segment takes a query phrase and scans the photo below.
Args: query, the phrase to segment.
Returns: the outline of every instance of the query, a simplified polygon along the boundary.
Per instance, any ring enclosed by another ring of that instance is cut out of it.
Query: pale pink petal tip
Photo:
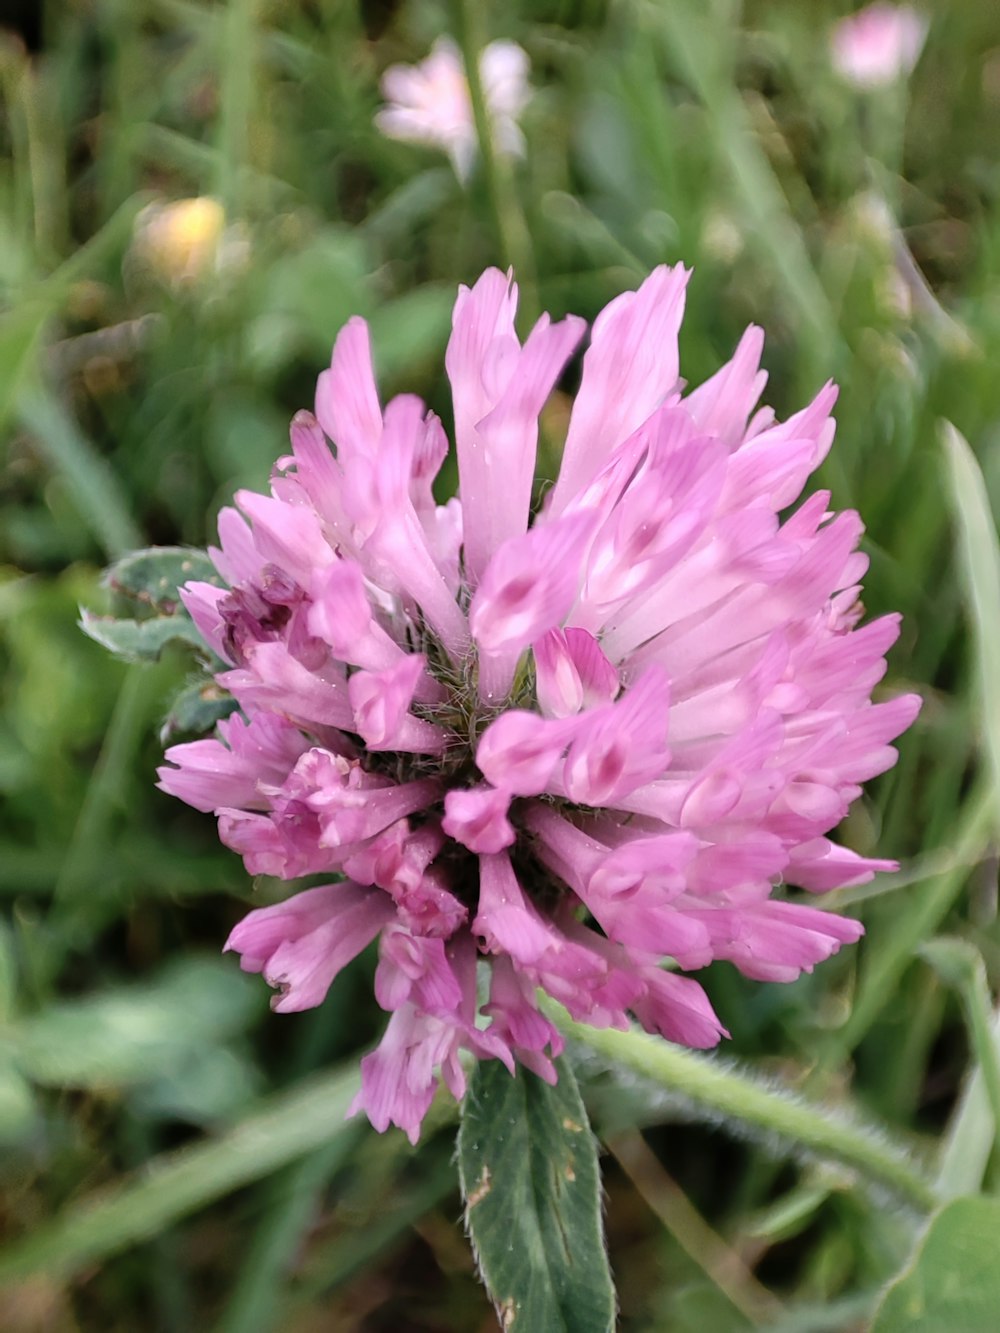
[[[910,6],[878,2],[840,20],[831,33],[831,56],[834,67],[843,78],[861,88],[874,88],[888,85],[910,74],[917,62],[927,36],[929,21],[924,15]]]

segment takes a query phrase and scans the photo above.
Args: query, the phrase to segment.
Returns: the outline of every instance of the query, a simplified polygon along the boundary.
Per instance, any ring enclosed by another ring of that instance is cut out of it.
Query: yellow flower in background
[[[143,266],[160,280],[172,286],[185,285],[198,281],[209,272],[218,270],[228,248],[225,244],[226,220],[224,207],[212,197],[200,196],[167,203],[157,202],[142,210],[136,219],[133,251]]]

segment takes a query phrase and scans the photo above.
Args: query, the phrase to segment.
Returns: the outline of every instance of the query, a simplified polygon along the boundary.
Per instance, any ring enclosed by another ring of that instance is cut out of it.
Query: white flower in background
[[[831,55],[833,66],[844,79],[861,88],[885,87],[912,71],[922,51],[929,25],[926,17],[908,5],[897,6],[882,2],[872,4],[855,14],[842,19],[834,26],[831,36]]]
[[[468,178],[477,152],[477,138],[469,89],[461,53],[449,38],[443,37],[436,42],[427,58],[415,66],[395,65],[385,70],[380,87],[388,105],[376,114],[375,124],[387,137],[439,146],[447,152],[461,181]],[[531,95],[527,79],[529,60],[522,47],[510,41],[496,41],[486,46],[480,54],[480,78],[492,125],[494,145],[498,151],[522,156],[525,139],[516,121]]]

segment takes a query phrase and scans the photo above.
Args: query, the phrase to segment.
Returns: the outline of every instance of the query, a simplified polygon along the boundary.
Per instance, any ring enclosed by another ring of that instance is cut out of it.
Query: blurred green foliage
[[[319,1012],[271,1018],[262,986],[216,955],[253,888],[205,818],[154,790],[158,729],[192,662],[175,644],[152,666],[122,666],[77,629],[79,604],[101,611],[100,566],[140,544],[204,544],[216,511],[238,485],[261,488],[342,322],[354,312],[370,318],[384,392],[417,391],[449,421],[443,354],[455,287],[506,256],[481,173],[463,188],[435,150],[383,140],[371,123],[385,66],[422,58],[456,13],[435,0],[48,0],[11,8],[0,33],[0,681],[0,894],[0,1213],[10,1244],[0,1257],[0,1327],[13,1333],[83,1330],[487,1330],[495,1325],[457,1223],[452,1108],[442,1102],[420,1148],[342,1120],[359,1054],[380,1031],[367,955],[342,974]],[[530,54],[534,94],[523,121],[530,151],[513,176],[531,247],[526,304],[587,317],[661,261],[693,264],[681,370],[694,383],[718,368],[749,321],[767,329],[768,399],[783,416],[831,376],[841,384],[838,438],[820,480],[868,524],[868,607],[906,616],[889,683],[919,688],[927,703],[897,765],[852,813],[844,835],[857,849],[901,858],[901,872],[838,898],[864,911],[866,942],[790,987],[756,986],[719,967],[707,982],[736,1054],[834,1104],[861,1107],[938,1162],[945,1196],[996,1187],[991,1101],[970,1074],[997,1028],[987,1009],[1000,984],[995,847],[1000,799],[994,760],[1000,686],[988,603],[998,555],[989,515],[1000,503],[1000,11],[969,0],[934,7],[928,43],[909,87],[861,97],[829,70],[826,32],[845,6],[832,0],[521,0],[481,7],[485,35],[517,39]],[[608,1229],[624,1330],[861,1329],[916,1242],[913,1219],[880,1205],[840,1170],[744,1140],[658,1092],[595,1072],[582,1089],[613,1147],[605,1163]],[[142,238],[166,200],[216,198],[225,224],[206,271],[186,275]],[[943,928],[982,958],[975,1012],[916,950]],[[967,1210],[941,1218],[923,1244],[928,1257],[983,1224]],[[963,479],[945,469],[939,422],[948,419],[972,446]],[[541,462],[554,470],[566,402],[558,393],[545,418]],[[894,1328],[918,1272],[885,1297],[877,1327]],[[700,1216],[717,1251],[691,1243]]]

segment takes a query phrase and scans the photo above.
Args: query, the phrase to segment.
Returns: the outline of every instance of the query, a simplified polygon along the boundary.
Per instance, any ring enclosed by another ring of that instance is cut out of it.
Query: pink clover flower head
[[[477,153],[477,136],[468,84],[461,52],[448,37],[439,38],[424,61],[412,66],[394,64],[385,71],[380,86],[387,105],[375,115],[375,125],[387,137],[439,147],[447,151],[459,180],[467,180]],[[517,121],[530,96],[527,55],[518,44],[508,41],[494,41],[481,50],[479,70],[496,150],[511,155],[524,155],[525,142]]]
[[[540,410],[584,334],[582,320],[541,318],[522,344],[515,331],[517,287],[494,269],[458,295],[446,363],[453,395],[460,496],[439,506],[430,487],[448,447],[440,422],[410,395],[380,404],[364,321],[349,320],[318,383],[314,413],[299,412],[267,497],[243,491],[221,515],[213,559],[227,587],[192,582],[181,592],[203,635],[227,665],[217,678],[242,709],[208,738],[170,747],[160,774],[162,788],[219,819],[220,835],[255,874],[324,881],[245,917],[227,944],[276,989],[275,1009],[290,1012],[319,1004],[339,970],[378,939],[375,999],[391,1016],[381,1046],[363,1060],[359,1106],[381,1130],[393,1122],[415,1139],[440,1079],[461,1097],[466,1056],[523,1064],[552,1082],[563,1040],[537,1001],[540,987],[588,1024],[623,1027],[631,1013],[647,1030],[696,1048],[714,1046],[725,1030],[693,972],[721,959],[760,981],[789,982],[861,935],[860,924],[774,890],[782,883],[816,894],[864,882],[893,863],[864,858],[829,838],[864,783],[895,763],[892,741],[915,719],[916,696],[872,698],[900,624],[893,614],[862,625],[858,515],[830,512],[828,494],[800,495],[833,441],[832,385],[784,423],[760,407],[762,334],[749,328],[726,367],[693,391],[680,380],[677,343],[689,273],[664,267],[603,310],[592,328],[558,479],[538,512],[531,501]]]
[[[860,88],[884,87],[911,73],[921,53],[929,27],[927,18],[908,5],[895,5],[879,0],[856,13],[843,18],[833,28],[830,41],[832,63],[837,72],[847,81]]]

